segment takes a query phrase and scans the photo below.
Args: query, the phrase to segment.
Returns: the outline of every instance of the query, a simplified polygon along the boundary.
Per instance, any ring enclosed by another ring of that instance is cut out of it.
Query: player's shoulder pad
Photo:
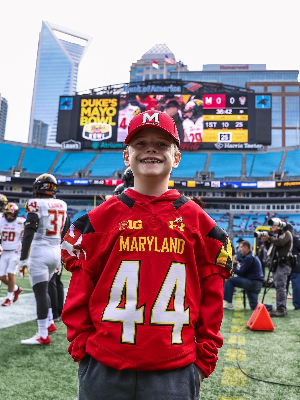
[[[86,234],[95,232],[95,231],[90,221],[88,214],[86,214],[80,217],[71,224],[76,227],[81,233],[82,234]]]
[[[34,229],[35,232],[38,228],[39,222],[39,218],[37,214],[33,212],[28,212],[27,217],[24,223],[24,227]]]

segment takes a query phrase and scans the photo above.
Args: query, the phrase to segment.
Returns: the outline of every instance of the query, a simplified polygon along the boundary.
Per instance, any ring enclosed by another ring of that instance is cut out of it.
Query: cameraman
[[[258,302],[258,294],[260,293],[263,283],[264,278],[262,270],[261,263],[257,256],[255,256],[251,250],[251,245],[248,241],[244,241],[240,243],[240,249],[243,256],[242,262],[239,268],[235,267],[233,269],[234,273],[239,276],[233,277],[225,281],[224,290],[224,308],[231,310],[234,310],[232,303],[233,293],[235,287],[244,288],[246,291],[249,302],[251,309],[255,309]]]
[[[289,277],[288,276],[287,291],[289,286],[289,282],[291,281],[292,285],[292,293],[294,309],[296,310],[300,310],[300,240],[299,236],[295,235],[293,226],[291,224],[287,224],[287,229],[292,233],[293,239],[293,245],[292,254],[297,257],[297,261]]]
[[[287,279],[291,272],[290,256],[293,245],[293,238],[291,232],[287,229],[286,224],[277,218],[274,218],[267,221],[271,228],[273,235],[266,234],[262,236],[264,242],[273,265],[269,267],[273,269],[273,276],[276,292],[276,310],[271,310],[269,313],[271,317],[286,317],[287,315],[286,305],[287,299]]]

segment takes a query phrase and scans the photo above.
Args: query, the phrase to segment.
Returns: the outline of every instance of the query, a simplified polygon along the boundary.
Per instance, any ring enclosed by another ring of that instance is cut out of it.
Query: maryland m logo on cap
[[[150,123],[154,120],[155,123],[160,124],[159,119],[159,113],[157,112],[155,112],[151,115],[150,115],[146,112],[144,113],[143,114],[143,119],[142,123],[145,124],[149,123],[150,121]]]
[[[180,143],[179,136],[174,120],[167,114],[156,110],[150,110],[139,114],[134,117],[129,124],[128,128],[128,132],[127,136],[125,140],[125,144],[127,145],[135,134],[144,129],[149,128],[154,128],[159,129],[169,134],[173,138],[177,145]]]

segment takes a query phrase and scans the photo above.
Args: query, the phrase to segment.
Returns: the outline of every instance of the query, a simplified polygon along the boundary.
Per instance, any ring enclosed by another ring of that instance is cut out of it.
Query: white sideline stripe
[[[16,303],[11,303],[11,305],[7,307],[0,306],[0,329],[16,325],[22,323],[34,320],[37,318],[36,311],[36,303],[35,298],[33,293],[28,294],[21,294],[18,299]],[[4,303],[5,297],[0,297],[0,304]],[[66,295],[68,289],[64,289],[65,295]]]

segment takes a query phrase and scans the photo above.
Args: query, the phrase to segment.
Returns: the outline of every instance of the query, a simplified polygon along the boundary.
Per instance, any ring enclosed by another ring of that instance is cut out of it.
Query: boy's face
[[[180,153],[176,151],[176,147],[174,142],[170,135],[158,129],[152,128],[146,128],[133,136],[127,148],[124,152],[124,161],[126,166],[131,167],[136,181],[140,177],[164,177],[170,175],[172,168],[177,168],[181,157]]]

